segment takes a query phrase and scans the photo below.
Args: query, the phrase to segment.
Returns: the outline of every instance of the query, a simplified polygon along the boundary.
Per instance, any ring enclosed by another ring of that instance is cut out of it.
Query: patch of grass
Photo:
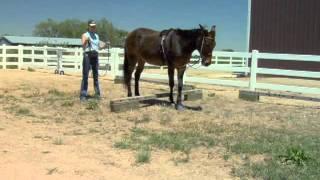
[[[36,88],[31,92],[33,93],[27,94],[23,94],[22,96],[26,98],[39,97],[40,97],[40,90]]]
[[[52,139],[52,137],[50,136],[44,136],[40,135],[36,135],[32,138],[38,139],[42,139],[40,140],[47,141]]]
[[[270,156],[271,158],[263,162],[253,163],[249,162],[245,163],[243,167],[236,169],[234,175],[244,178],[250,177],[266,179],[316,179],[320,177],[320,135],[316,136],[312,135],[303,134],[299,132],[292,132],[285,130],[276,130],[256,127],[249,130],[243,127],[231,137],[226,138],[224,144],[231,153],[238,154],[247,154],[248,156],[262,154]],[[298,148],[291,148],[293,147],[300,147]]]
[[[165,125],[169,124],[172,120],[172,117],[170,115],[166,114],[161,114],[160,119],[160,123],[161,125]]]
[[[34,138],[37,139],[41,139],[43,137],[40,135],[35,135]]]
[[[12,95],[7,95],[5,96],[4,97],[5,101],[9,102],[10,101],[17,102],[19,99],[16,97]]]
[[[182,121],[189,121],[191,119],[187,117],[185,117],[180,120]]]
[[[82,111],[78,112],[79,117],[80,116],[84,116],[87,115],[87,112],[85,111]]]
[[[89,133],[98,133],[100,131],[95,128],[89,128]]]
[[[52,97],[48,96],[50,97],[45,97],[44,103],[51,105],[52,105],[58,100],[56,98]]]
[[[144,129],[138,128],[133,128],[131,131],[131,135],[122,139],[114,144],[114,147],[124,149],[131,149],[139,151],[141,149],[146,149],[144,148],[150,149],[155,148],[167,150],[176,151],[182,152],[188,155],[192,148],[198,147],[200,146],[211,147],[216,144],[213,139],[209,137],[200,134],[196,132],[173,132],[169,131],[157,132],[148,131]]]
[[[51,105],[61,106],[65,107],[69,107],[73,106],[73,103],[74,101],[72,96],[62,91],[60,91],[54,88],[55,89],[50,89],[48,92],[48,96],[45,96],[44,104],[45,103]]]
[[[56,145],[64,145],[64,142],[62,138],[60,136],[59,138],[55,138],[53,141],[53,144]]]
[[[24,91],[28,91],[32,90],[32,86],[31,85],[26,83],[22,83],[22,85],[21,83],[19,88],[23,90]]]
[[[81,135],[85,135],[86,133],[82,130],[73,130],[72,133],[72,135],[78,136]]]
[[[84,126],[84,122],[80,119],[76,119],[74,122],[77,124],[82,126],[83,124]]]
[[[188,163],[190,160],[190,153],[180,153],[175,157],[174,156],[173,161],[176,166],[180,164],[181,163]]]
[[[125,119],[128,119],[126,120],[130,122],[134,122],[138,121],[138,117],[136,116],[130,116]]]
[[[136,157],[136,163],[149,163],[150,161],[151,153],[149,149],[150,148],[142,148],[138,150]]]
[[[131,145],[131,141],[129,139],[123,138],[125,139],[122,139],[119,141],[115,143],[114,142],[114,146],[115,148],[124,149],[130,149]]]
[[[35,69],[34,69],[30,67],[29,68],[28,66],[27,71],[31,72],[35,72]]]
[[[226,162],[230,157],[230,154],[224,154],[223,157],[223,158]]]
[[[279,158],[282,159],[282,162],[288,164],[292,163],[298,166],[302,166],[306,164],[306,162],[311,158],[307,156],[304,150],[300,147],[292,147],[294,148],[289,148],[286,155],[280,155]]]
[[[99,101],[95,100],[89,100],[86,107],[87,110],[98,110],[99,108]]]
[[[56,117],[55,119],[55,123],[59,123],[60,124],[61,122],[62,124],[65,119],[64,117]]]
[[[98,117],[98,118],[95,119],[94,122],[102,122],[103,120],[103,119]]]
[[[47,121],[40,119],[36,119],[38,120],[32,120],[31,123],[34,124],[38,124],[45,123]]]
[[[61,105],[61,106],[66,107],[70,107],[74,106],[74,101],[71,100],[68,100],[64,101]]]
[[[15,109],[15,114],[18,116],[32,116],[33,115],[31,111],[29,111],[31,110],[25,107],[17,107],[19,108]]]
[[[58,97],[62,97],[66,96],[66,93],[58,90],[54,88],[55,89],[50,89],[48,92],[49,95],[58,96]]]
[[[320,134],[315,131],[318,124],[308,122],[317,115],[309,116],[303,115],[298,115],[283,116],[277,119],[283,118],[287,122],[298,122],[290,125],[296,127],[288,129],[285,128],[273,129],[257,126],[244,126],[239,123],[230,125],[226,124],[218,125],[209,121],[193,123],[186,123],[183,127],[184,131],[195,131],[200,133],[204,136],[213,137],[216,143],[225,147],[227,151],[221,156],[226,160],[233,156],[240,157],[244,163],[241,167],[234,167],[233,174],[243,179],[315,179],[319,179],[320,175]],[[266,158],[256,159],[253,157],[268,157]],[[249,113],[248,118],[251,118]]]
[[[149,114],[142,114],[142,116],[140,116],[141,118],[134,117],[130,117],[126,118],[129,120],[127,121],[132,121],[136,124],[135,125],[139,124],[146,123],[150,122],[152,118]]]
[[[215,93],[208,93],[208,97],[215,97]]]
[[[55,173],[58,173],[58,168],[56,167],[54,168],[47,169],[47,175],[51,175]]]

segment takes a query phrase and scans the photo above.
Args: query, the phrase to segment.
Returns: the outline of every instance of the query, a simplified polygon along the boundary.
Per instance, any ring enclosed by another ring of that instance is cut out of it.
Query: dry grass
[[[104,179],[118,179],[124,177],[128,179],[147,179],[152,176],[156,179],[170,179],[175,174],[179,174],[180,179],[209,179],[213,177],[217,179],[258,178],[269,178],[274,179],[293,176],[303,179],[317,179],[319,175],[319,143],[320,113],[319,104],[274,98],[262,98],[261,102],[255,103],[238,100],[236,89],[213,86],[199,86],[211,95],[202,100],[184,103],[188,106],[193,107],[201,105],[202,111],[187,110],[179,113],[173,107],[159,106],[153,106],[123,113],[111,113],[108,106],[111,99],[125,96],[122,85],[115,85],[106,78],[100,78],[104,96],[101,101],[90,101],[82,104],[78,99],[80,76],[61,76],[40,72],[0,71],[0,76],[9,76],[0,82],[0,114],[1,118],[0,127],[0,142],[4,151],[8,152],[5,157],[0,154],[3,160],[0,166],[7,167],[16,166],[20,163],[32,168],[36,175],[50,175],[56,179]],[[141,84],[143,94],[153,94],[168,86],[148,83]],[[0,169],[0,179],[10,179],[10,174],[4,174],[13,171]],[[284,165],[279,157],[285,157],[290,160]],[[293,159],[297,159],[303,166],[296,166]],[[29,172],[20,172],[25,175]],[[146,163],[140,166],[136,164]]]

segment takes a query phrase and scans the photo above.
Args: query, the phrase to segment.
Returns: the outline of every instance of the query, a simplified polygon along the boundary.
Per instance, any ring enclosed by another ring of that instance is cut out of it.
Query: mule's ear
[[[205,29],[200,23],[199,25],[201,30],[205,30]]]
[[[216,29],[216,26],[214,24],[211,28],[212,33],[214,31],[215,33]]]

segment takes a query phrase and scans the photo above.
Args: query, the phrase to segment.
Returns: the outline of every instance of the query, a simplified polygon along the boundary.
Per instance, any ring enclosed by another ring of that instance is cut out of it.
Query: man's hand
[[[110,42],[109,41],[105,43],[106,42],[100,41],[99,46],[100,49],[108,48],[110,46]]]

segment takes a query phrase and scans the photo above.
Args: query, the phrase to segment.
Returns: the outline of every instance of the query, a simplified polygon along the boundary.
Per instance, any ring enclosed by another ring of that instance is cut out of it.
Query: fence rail
[[[316,94],[320,94],[320,88],[303,86],[293,86],[289,85],[264,83],[257,82],[257,74],[275,75],[305,78],[320,79],[320,71],[303,71],[279,69],[274,69],[258,67],[258,63],[259,59],[291,61],[304,61],[320,63],[320,56],[310,55],[286,54],[262,53],[256,50],[250,52],[227,52],[215,51],[212,60],[212,65],[205,67],[201,66],[201,62],[198,61],[199,56],[199,52],[194,52],[190,63],[193,66],[197,66],[198,70],[232,72],[250,74],[250,78],[248,81],[205,78],[199,77],[193,77],[187,74],[183,80],[187,83],[200,83],[218,85],[231,86],[250,89],[251,90],[261,89]],[[45,46],[41,47],[19,46],[4,46],[0,46],[0,69],[21,69],[27,67],[49,69],[62,69],[67,72],[81,72],[82,68],[82,49],[78,48],[54,48]],[[99,53],[100,72],[105,72],[113,77],[122,76],[122,70],[124,55],[123,49],[117,48],[112,48],[109,50],[101,50]],[[167,79],[167,75],[143,73],[142,78],[165,80]],[[163,67],[159,67],[148,64],[146,64],[146,68],[156,68],[163,69]],[[251,58],[251,65],[247,64]]]

